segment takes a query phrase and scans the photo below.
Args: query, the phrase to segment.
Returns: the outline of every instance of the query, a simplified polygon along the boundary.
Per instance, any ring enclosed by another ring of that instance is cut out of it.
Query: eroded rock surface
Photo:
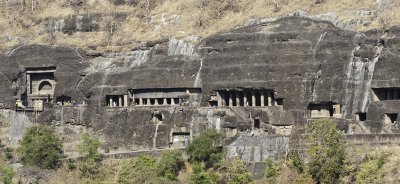
[[[18,47],[5,56],[0,56],[1,84],[0,102],[3,108],[26,114],[32,122],[39,122],[53,126],[66,142],[65,151],[71,155],[75,155],[75,145],[80,133],[89,132],[101,138],[104,152],[114,153],[128,151],[174,147],[184,147],[194,136],[207,129],[216,129],[225,135],[230,155],[241,156],[253,163],[282,156],[288,145],[290,135],[304,133],[312,119],[326,117],[334,119],[346,134],[395,134],[399,132],[397,117],[400,95],[398,64],[400,59],[399,28],[390,28],[384,33],[373,31],[361,33],[341,29],[328,22],[298,17],[288,17],[272,21],[244,27],[205,38],[195,45],[197,38],[193,37],[182,40],[173,39],[147,44],[131,52],[94,54],[73,48],[33,45]],[[27,73],[47,72],[48,67],[55,68],[54,77],[55,85],[45,89],[54,91],[48,99],[40,93],[43,106],[36,119],[33,108],[16,106],[16,100],[24,101],[23,96],[28,93],[28,99],[39,100],[28,90],[34,87],[27,78]],[[255,144],[259,138],[263,144]],[[270,150],[271,144],[277,148]]]

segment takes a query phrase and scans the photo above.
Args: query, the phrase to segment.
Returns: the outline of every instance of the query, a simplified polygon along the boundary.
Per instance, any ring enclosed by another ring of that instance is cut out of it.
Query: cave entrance
[[[386,113],[385,115],[384,122],[385,124],[389,124],[396,123],[398,115],[397,113]]]
[[[154,120],[163,121],[163,116],[161,112],[157,111],[153,113],[153,118]]]
[[[187,147],[189,145],[190,141],[190,132],[173,132],[172,135],[172,146],[175,147]]]
[[[359,113],[357,113],[358,119],[360,121],[366,121],[367,117],[367,113],[363,112]]]
[[[254,128],[256,129],[260,129],[261,125],[260,127],[260,121],[257,117],[257,119],[254,119]]]
[[[61,95],[63,96],[58,96],[56,97],[56,101],[57,105],[72,105],[72,98],[69,96]]]

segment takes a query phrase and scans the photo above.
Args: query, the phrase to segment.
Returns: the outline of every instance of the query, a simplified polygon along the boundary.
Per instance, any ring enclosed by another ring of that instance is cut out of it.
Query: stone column
[[[128,105],[128,95],[124,95],[124,105],[123,106],[127,107]]]
[[[267,94],[268,96],[268,105],[266,106],[273,106],[272,101],[272,92],[270,91],[269,90]]]
[[[233,106],[233,96],[232,92],[228,92],[229,94],[229,106]]]
[[[240,94],[237,90],[236,95],[236,106],[240,106]]]
[[[118,106],[121,107],[122,107],[122,97],[121,96],[119,97]]]
[[[252,97],[252,106],[255,107],[256,105],[256,97],[254,92],[251,93]]]
[[[244,106],[248,106],[247,103],[248,103],[247,98],[247,93],[245,92],[243,92],[243,100]]]
[[[167,100],[167,98],[164,98],[163,101],[163,105],[168,105]]]
[[[265,99],[263,91],[262,93],[261,91],[260,96],[261,106],[264,107],[265,105],[265,101],[264,103]]]
[[[154,100],[154,105],[157,106],[159,105],[158,100],[156,97]]]
[[[175,105],[175,99],[173,98],[171,98],[171,105]]]
[[[387,89],[387,100],[391,100],[392,98],[392,90],[391,89]]]
[[[222,106],[222,98],[219,91],[218,93],[217,91],[217,106]]]
[[[138,105],[142,106],[143,104],[143,98],[139,98],[139,104]]]
[[[109,100],[109,106],[112,107],[113,107],[113,101],[111,97]]]
[[[31,81],[30,74],[26,74],[28,75],[26,76],[27,78],[27,82],[26,80],[27,86],[27,95],[32,94],[31,89]]]
[[[221,103],[222,103],[221,106],[226,106],[225,95],[224,93],[219,94],[221,95],[221,100],[222,98]]]

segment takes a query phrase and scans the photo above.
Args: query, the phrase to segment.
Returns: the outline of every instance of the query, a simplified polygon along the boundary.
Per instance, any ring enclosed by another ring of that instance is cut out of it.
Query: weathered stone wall
[[[69,96],[76,103],[72,106],[59,106],[49,103],[38,116],[37,121],[54,127],[66,143],[65,151],[74,156],[76,150],[75,146],[81,133],[88,132],[101,138],[103,151],[113,153],[138,150],[165,148],[170,146],[172,130],[184,129],[190,132],[191,137],[209,129],[217,129],[227,136],[225,144],[243,148],[249,143],[236,138],[255,132],[255,137],[242,138],[260,140],[260,149],[270,143],[261,143],[270,140],[270,135],[291,133],[301,134],[307,132],[307,127],[311,122],[309,108],[310,104],[339,104],[342,111],[333,118],[342,130],[348,133],[399,133],[397,121],[389,126],[383,124],[384,113],[400,113],[399,100],[373,101],[373,88],[400,87],[398,78],[399,44],[399,28],[389,28],[385,34],[375,31],[363,33],[342,30],[328,22],[296,17],[288,17],[274,21],[251,25],[202,39],[198,45],[193,45],[195,37],[184,40],[173,39],[144,44],[130,52],[93,54],[74,48],[32,45],[18,47],[5,56],[0,56],[0,103],[5,107],[15,108],[15,99],[26,91],[25,73],[26,67],[56,67],[55,78],[56,84],[54,96]],[[128,89],[145,88],[194,88],[202,88],[202,93],[198,96],[199,106],[183,107],[176,106],[144,107],[131,106],[118,108],[105,107],[106,95],[127,95]],[[273,91],[273,99],[283,99],[283,104],[265,107],[210,107],[208,101],[214,90],[243,89],[261,89]],[[287,138],[273,145],[277,148],[263,154],[280,156],[281,150],[287,146]],[[19,111],[15,113],[26,113],[27,122],[35,122],[36,118],[29,112]],[[366,113],[366,121],[357,120],[357,113]],[[163,118],[159,120],[154,117],[154,113],[161,113]],[[260,128],[253,126],[256,119],[261,123]],[[247,154],[245,160],[255,157]],[[9,119],[8,126],[15,120]]]

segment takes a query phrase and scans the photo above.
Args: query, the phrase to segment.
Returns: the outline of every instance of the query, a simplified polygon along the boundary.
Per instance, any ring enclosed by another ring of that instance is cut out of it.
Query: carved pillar
[[[229,106],[233,106],[233,94],[230,90],[228,93],[229,93],[229,97],[228,102],[229,100]]]
[[[263,91],[262,93],[261,91],[260,96],[261,106],[264,107],[265,105],[265,99]]]
[[[30,74],[28,74],[26,75],[27,79],[27,82],[26,80],[27,86],[27,95],[32,94],[31,87],[31,79]]]
[[[157,106],[159,105],[158,100],[156,97],[154,100],[154,105]]]
[[[252,106],[255,107],[256,105],[256,97],[254,92],[251,93],[252,97]]]
[[[110,96],[109,102],[109,106],[112,107],[113,107],[113,101],[111,97]]]
[[[236,93],[236,106],[240,106],[240,95],[238,91]]]
[[[122,107],[122,97],[120,96],[118,100],[118,106],[121,107]]]
[[[272,92],[270,91],[269,90],[267,94],[268,96],[268,106],[273,106],[272,101]]]
[[[128,105],[128,95],[124,95],[124,102],[123,106],[127,107]]]
[[[167,100],[167,98],[164,98],[163,101],[163,105],[168,105]]]
[[[392,99],[392,90],[391,89],[387,89],[387,99],[390,100]]]
[[[244,106],[248,106],[247,95],[247,93],[245,92],[243,92],[243,100]]]
[[[217,106],[222,106],[222,98],[219,91],[218,93],[217,91],[217,104],[218,102]]]
[[[171,98],[171,105],[175,105],[175,99],[173,98]]]

